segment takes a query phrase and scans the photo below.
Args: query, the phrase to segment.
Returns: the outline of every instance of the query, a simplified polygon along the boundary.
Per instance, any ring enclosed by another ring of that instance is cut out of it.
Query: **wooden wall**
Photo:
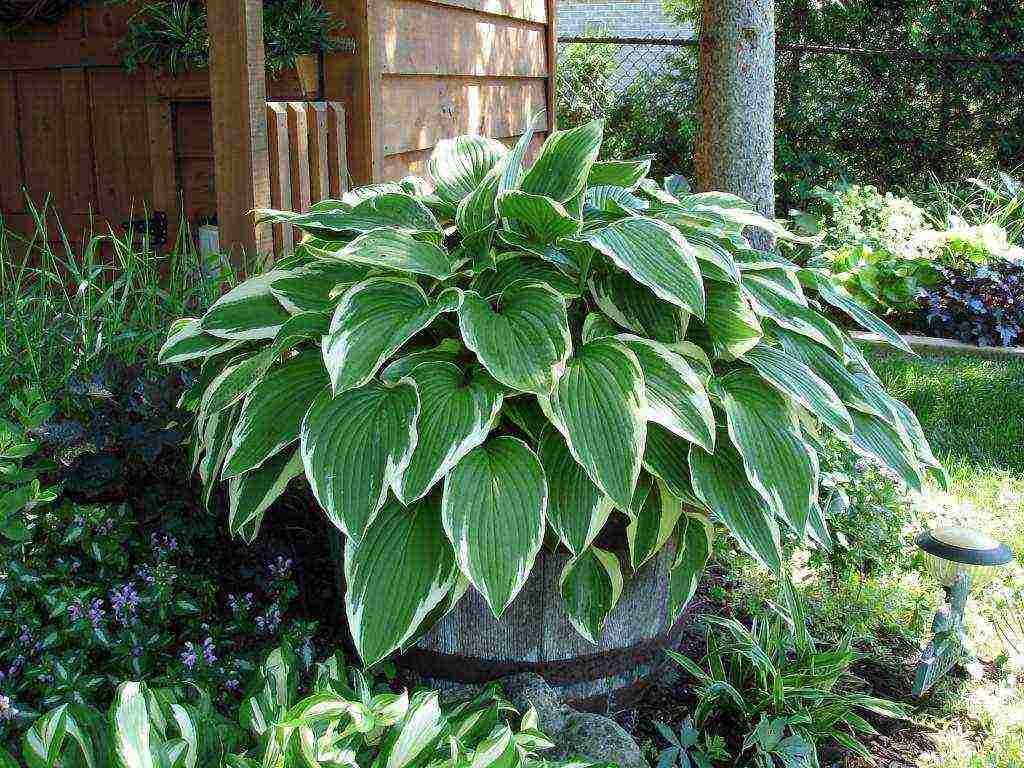
[[[397,179],[410,173],[426,176],[426,159],[439,140],[465,133],[479,133],[511,142],[524,132],[530,119],[552,101],[555,44],[554,3],[549,0],[369,0],[370,106],[373,117],[371,141],[375,179]]]

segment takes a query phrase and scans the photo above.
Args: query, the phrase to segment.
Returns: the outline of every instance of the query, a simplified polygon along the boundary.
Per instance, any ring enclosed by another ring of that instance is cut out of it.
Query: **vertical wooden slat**
[[[167,215],[168,235],[168,244],[173,246],[176,241],[180,222],[179,197],[175,158],[175,149],[172,114],[172,107],[169,101],[162,99],[156,94],[151,75],[147,75],[146,88],[146,110],[149,135],[149,148],[152,179],[152,189],[150,196],[154,212],[163,212]]]
[[[346,110],[346,129],[347,145],[351,150],[347,164],[352,184],[365,184],[370,182],[372,173],[370,153],[367,149],[370,144],[370,105],[371,101],[369,71],[371,52],[367,44],[368,12],[367,0],[323,0],[324,7],[333,17],[342,21],[344,26],[338,34],[352,37],[356,43],[354,53],[340,52],[326,54],[324,58],[324,96],[326,100],[344,102]]]
[[[547,76],[546,88],[547,96],[547,123],[549,132],[556,129],[556,97],[557,47],[557,0],[546,0],[546,34]]]
[[[308,212],[311,203],[310,192],[310,172],[309,161],[308,124],[304,102],[288,102],[287,107],[289,152],[292,198],[292,210],[299,212]]]
[[[265,54],[263,36],[263,0],[209,0],[207,7],[210,42],[210,79],[215,157],[215,177],[221,248],[231,252],[235,264],[242,265],[237,250],[254,254],[264,254],[272,251],[273,243],[270,226],[255,227],[249,213],[252,209],[268,207],[270,198],[269,157],[266,118]]]
[[[18,117],[18,102],[14,74],[7,72],[0,72],[0,168],[4,168],[0,175],[0,213],[7,214],[22,210],[23,202],[20,189],[23,182],[22,171],[22,151],[19,144],[17,127]]]
[[[61,73],[66,162],[66,191],[63,197],[66,213],[85,213],[95,198],[94,164],[92,155],[93,139],[88,118],[90,108],[88,87],[85,68],[63,69]]]
[[[326,106],[328,130],[328,159],[330,170],[330,194],[332,198],[339,198],[350,189],[347,157],[346,118],[344,105],[340,102],[328,102]]]
[[[326,105],[322,102],[311,102],[306,104],[308,128],[308,145],[310,169],[311,193],[311,202],[318,202],[328,198],[330,193],[329,184],[329,169]]]
[[[384,125],[383,88],[385,45],[385,19],[387,11],[386,0],[362,0],[366,8],[366,38],[368,93],[366,107],[368,111],[369,119],[365,150],[370,157],[370,182],[376,182],[382,180],[384,153],[383,129]]]
[[[280,210],[291,210],[292,206],[291,177],[289,159],[289,137],[287,111],[284,103],[272,102],[267,104],[271,202],[271,207]],[[278,224],[273,226],[275,252],[284,255],[290,253],[294,246],[292,226]]]

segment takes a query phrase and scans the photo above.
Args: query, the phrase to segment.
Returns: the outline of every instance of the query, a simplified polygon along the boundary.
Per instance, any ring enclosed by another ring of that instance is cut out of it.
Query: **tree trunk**
[[[695,181],[699,191],[717,190],[736,194],[750,201],[763,215],[774,216],[774,134],[775,70],[774,0],[703,0],[698,89],[699,135],[695,150]],[[769,244],[759,237],[759,246]]]

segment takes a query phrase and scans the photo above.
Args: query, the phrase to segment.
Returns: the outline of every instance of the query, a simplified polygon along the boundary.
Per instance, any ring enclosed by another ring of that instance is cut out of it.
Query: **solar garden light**
[[[979,587],[991,581],[1001,568],[1013,559],[1013,553],[1006,545],[978,531],[958,526],[948,526],[925,532],[916,538],[916,544],[923,552],[926,569],[945,588],[946,600],[938,609],[932,623],[932,638],[923,651],[918,666],[912,695],[920,697],[966,655],[966,638],[963,628],[964,610],[968,594],[972,587]]]

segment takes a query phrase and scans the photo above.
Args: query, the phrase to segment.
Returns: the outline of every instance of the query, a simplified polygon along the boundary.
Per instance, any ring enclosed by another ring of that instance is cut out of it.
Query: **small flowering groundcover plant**
[[[968,264],[957,269],[943,268],[941,281],[921,302],[920,323],[929,334],[984,346],[1024,346],[1024,261],[1004,261],[980,265]]]
[[[251,541],[270,505],[292,479],[303,474],[328,518],[345,536],[346,611],[356,647],[367,666],[414,642],[472,586],[499,618],[524,586],[546,535],[570,554],[558,588],[568,616],[583,638],[598,644],[605,619],[623,592],[624,575],[642,568],[673,538],[677,543],[668,584],[674,616],[688,604],[708,556],[712,515],[761,565],[782,571],[781,527],[828,545],[830,538],[819,503],[818,447],[827,432],[887,465],[914,488],[942,473],[911,410],[887,395],[857,348],[819,309],[829,304],[903,350],[903,339],[822,272],[752,248],[742,233],[750,225],[784,238],[796,237],[737,197],[719,193],[694,194],[647,179],[651,159],[597,161],[603,129],[595,122],[548,136],[531,168],[523,168],[529,133],[511,149],[498,141],[470,135],[440,142],[429,163],[433,192],[418,178],[358,189],[304,213],[264,212],[263,219],[297,227],[308,234],[295,255],[228,292],[201,318],[176,321],[160,356],[167,363],[202,361],[200,379],[184,400],[195,409],[194,462],[204,483],[229,482],[231,532]],[[614,511],[627,520],[625,558],[593,544]]]
[[[473,698],[442,709],[438,691],[393,692],[355,671],[349,676],[339,653],[304,675],[297,657],[286,644],[272,651],[253,676],[236,720],[218,713],[208,696],[183,686],[159,688],[136,682],[121,683],[107,717],[86,704],[62,705],[39,718],[22,740],[22,755],[30,767],[49,765],[124,768],[377,768],[459,768],[590,768],[596,765],[582,760],[551,762],[540,759],[544,751],[554,746],[538,729],[535,710],[520,716],[492,686]],[[0,750],[0,767],[15,766],[14,757]],[[313,677],[305,696],[300,696],[300,677]]]

